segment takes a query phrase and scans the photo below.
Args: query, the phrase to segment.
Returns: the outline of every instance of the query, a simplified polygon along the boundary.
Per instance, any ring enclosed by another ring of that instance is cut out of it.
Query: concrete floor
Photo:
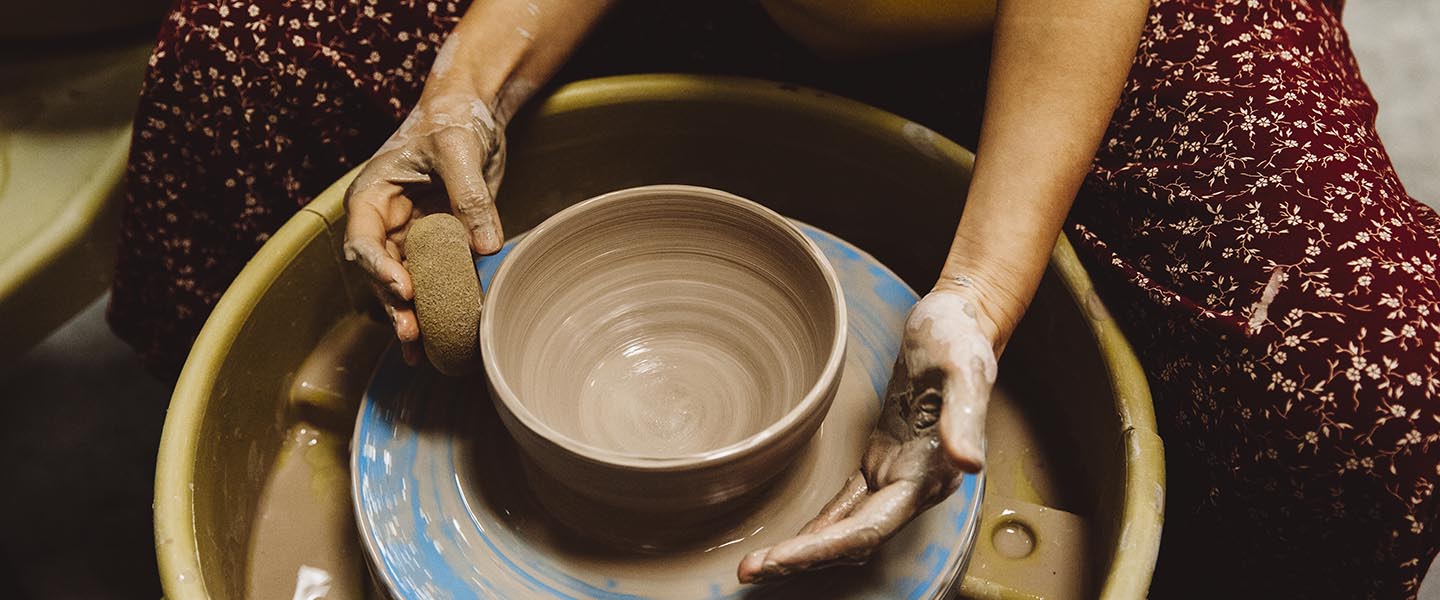
[[[1411,195],[1433,207],[1440,208],[1440,134],[1440,0],[1354,0],[1347,3],[1343,19],[1350,33],[1352,48],[1361,66],[1362,75],[1379,102],[1378,130],[1403,184]]]
[[[151,494],[155,454],[170,389],[146,375],[126,346],[113,336],[103,322],[103,297],[0,375],[5,418],[0,420],[0,471],[7,475],[6,509],[0,513],[0,578],[8,582],[6,598],[159,598],[151,533]],[[1359,0],[1348,5],[1346,19],[1364,76],[1381,102],[1379,130],[1411,195],[1440,207],[1440,111],[1440,35],[1440,0]]]
[[[0,473],[5,473],[5,509],[0,512],[0,578],[11,591],[3,597],[44,599],[159,598],[151,521],[154,464],[170,389],[146,374],[132,351],[111,333],[103,319],[106,298],[101,298],[0,374],[5,419],[0,419]]]

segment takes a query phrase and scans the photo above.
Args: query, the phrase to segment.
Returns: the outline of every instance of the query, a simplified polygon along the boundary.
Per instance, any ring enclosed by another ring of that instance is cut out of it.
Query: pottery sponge
[[[478,365],[478,329],[483,298],[470,250],[469,235],[463,224],[451,214],[431,214],[412,223],[406,239],[407,266],[414,284],[414,302],[425,353],[437,370],[447,375],[462,375]]]

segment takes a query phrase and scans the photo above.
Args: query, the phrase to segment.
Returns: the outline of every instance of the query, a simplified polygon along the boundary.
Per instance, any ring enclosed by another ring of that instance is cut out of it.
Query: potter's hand
[[[802,571],[842,564],[860,564],[913,517],[948,497],[959,485],[963,472],[978,472],[983,464],[983,436],[987,401],[996,376],[995,329],[965,293],[947,290],[931,292],[913,308],[905,326],[900,352],[887,391],[883,410],[860,467],[833,499],[794,538],[746,556],[737,572],[742,583],[755,583]]]
[[[414,295],[411,277],[404,264],[406,235],[412,220],[429,213],[451,210],[469,230],[472,251],[488,255],[501,249],[504,237],[493,199],[505,164],[505,148],[502,131],[489,104],[438,77],[444,50],[421,99],[403,123],[360,172],[347,191],[348,222],[345,246],[346,258],[362,267],[370,276],[376,292],[392,322],[407,364],[415,365],[422,353],[418,345],[419,331],[412,303]]]
[[[349,214],[345,247],[347,259],[358,263],[370,276],[380,299],[390,315],[407,362],[414,365],[422,353],[417,342],[420,334],[412,304],[414,287],[403,262],[406,233],[412,220],[430,212],[451,211],[469,229],[471,249],[482,254],[498,252],[504,239],[494,199],[505,164],[504,125],[519,107],[554,74],[588,31],[612,5],[615,0],[474,0],[439,49],[417,106],[352,183],[346,195]]]

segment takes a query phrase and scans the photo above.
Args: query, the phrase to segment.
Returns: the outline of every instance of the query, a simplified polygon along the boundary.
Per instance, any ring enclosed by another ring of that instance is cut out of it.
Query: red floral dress
[[[1131,77],[1068,228],[1149,373],[1167,447],[1169,503],[1159,585],[1155,596],[1230,597],[1233,585],[1266,597],[1400,598],[1414,594],[1440,543],[1434,487],[1440,476],[1440,216],[1405,193],[1375,132],[1376,104],[1360,77],[1335,3],[1244,0],[1213,2],[1164,0],[1152,10]]]
[[[1375,103],[1361,80],[1339,21],[1339,1],[1229,0],[1155,0],[1128,85],[1066,230],[1132,340],[1149,375],[1167,448],[1168,520],[1153,597],[1411,597],[1440,545],[1434,491],[1440,456],[1440,217],[1405,194],[1374,131]],[[437,48],[466,6],[466,2],[346,0],[180,0],[161,33],[142,94],[127,178],[122,241],[110,315],[112,326],[162,373],[175,374],[206,315],[251,254],[298,208],[378,147],[414,103]],[[685,70],[730,72],[797,81],[868,99],[966,142],[973,142],[973,109],[945,78],[943,65],[867,88],[785,40],[752,2],[704,2],[719,15],[679,25],[663,22],[693,3],[633,2],[622,7],[561,78],[622,71]],[[894,101],[868,96],[870,88],[902,89],[904,80],[921,82]]]

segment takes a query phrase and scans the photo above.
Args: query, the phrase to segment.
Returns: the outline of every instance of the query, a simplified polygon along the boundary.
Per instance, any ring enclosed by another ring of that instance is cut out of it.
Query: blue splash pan
[[[486,390],[483,373],[461,379],[444,378],[427,369],[408,368],[393,347],[378,369],[363,400],[352,447],[352,489],[360,533],[375,576],[395,599],[542,598],[616,600],[679,598],[947,599],[968,560],[977,529],[984,474],[965,477],[957,493],[911,522],[864,566],[833,568],[764,587],[738,584],[734,571],[745,553],[792,537],[829,499],[856,467],[878,414],[906,315],[918,297],[899,278],[872,257],[825,231],[796,223],[820,247],[837,272],[847,302],[849,334],[845,371],[833,406],[809,447],[747,514],[740,515],[691,547],[665,552],[624,552],[588,544],[541,511],[526,485],[514,444],[501,424]],[[475,265],[485,288],[513,244],[513,239],[499,254],[478,258]]]

